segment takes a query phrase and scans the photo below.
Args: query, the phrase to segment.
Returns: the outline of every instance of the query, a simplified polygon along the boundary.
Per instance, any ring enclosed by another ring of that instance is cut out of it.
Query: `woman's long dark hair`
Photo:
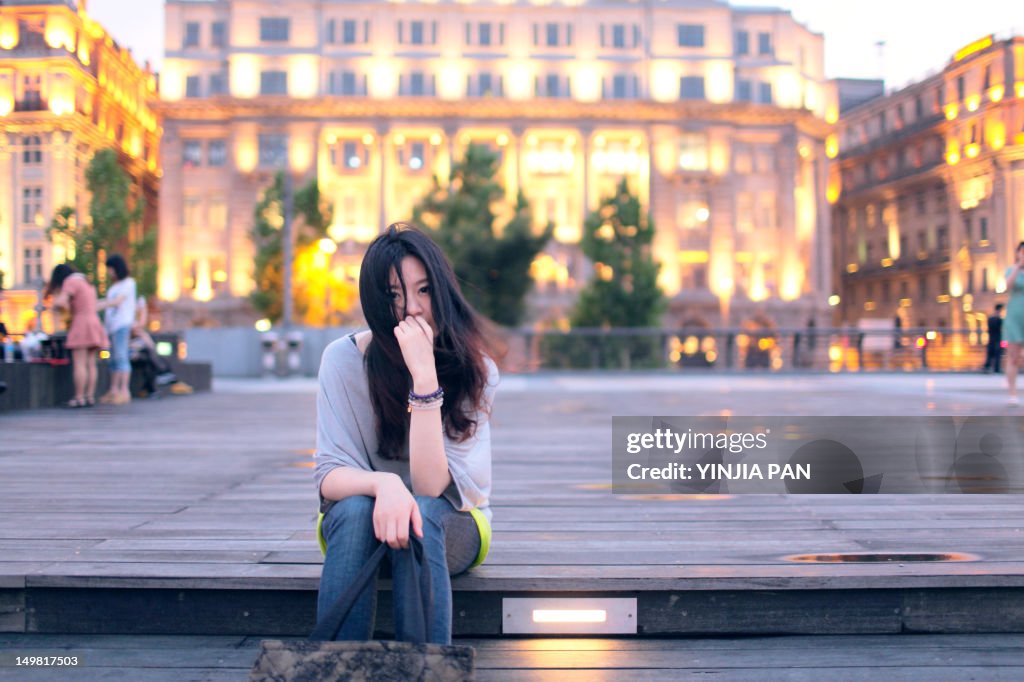
[[[381,457],[395,460],[405,454],[409,426],[408,397],[412,380],[394,333],[399,321],[389,291],[392,272],[397,275],[400,287],[405,290],[401,267],[402,260],[409,256],[417,258],[424,266],[429,283],[433,321],[438,333],[434,343],[435,360],[439,384],[443,389],[442,423],[447,437],[460,441],[470,437],[476,428],[475,412],[481,405],[488,374],[485,358],[493,346],[483,320],[464,299],[451,266],[440,249],[426,234],[405,222],[391,225],[369,245],[362,262],[359,280],[360,301],[372,338],[365,355],[371,401],[375,415]]]
[[[70,264],[62,263],[55,266],[52,271],[50,279],[45,292],[45,296],[50,296],[60,291],[64,282],[70,275],[75,273],[76,271]]]

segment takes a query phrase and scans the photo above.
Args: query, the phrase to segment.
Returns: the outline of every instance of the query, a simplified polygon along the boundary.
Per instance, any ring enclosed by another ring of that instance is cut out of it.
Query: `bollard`
[[[303,334],[299,331],[291,331],[286,336],[287,352],[286,375],[294,375],[299,373],[301,369],[301,350],[303,343]]]
[[[261,360],[262,374],[264,378],[271,376],[274,372],[276,367],[276,350],[278,339],[278,333],[271,331],[261,334],[261,341],[262,355]]]

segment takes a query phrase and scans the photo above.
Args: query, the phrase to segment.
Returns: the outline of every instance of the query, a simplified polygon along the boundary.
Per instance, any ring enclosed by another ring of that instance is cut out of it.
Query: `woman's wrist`
[[[400,478],[397,474],[388,472],[377,472],[373,485],[374,497],[379,497],[381,492],[388,486],[397,483],[404,486]]]
[[[439,387],[436,371],[431,371],[413,376],[413,382],[412,391],[417,394],[424,395],[430,394],[436,391]]]

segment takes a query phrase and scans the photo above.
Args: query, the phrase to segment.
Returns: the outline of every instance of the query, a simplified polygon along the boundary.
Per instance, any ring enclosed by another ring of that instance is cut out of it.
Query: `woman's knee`
[[[443,497],[435,497],[416,495],[415,499],[419,508],[421,516],[426,524],[429,522],[442,527],[445,517],[453,512],[454,508],[448,500]]]
[[[375,499],[368,496],[350,496],[334,503],[325,515],[323,525],[325,537],[329,538],[335,529],[342,527],[350,527],[364,525],[372,528],[372,523]]]

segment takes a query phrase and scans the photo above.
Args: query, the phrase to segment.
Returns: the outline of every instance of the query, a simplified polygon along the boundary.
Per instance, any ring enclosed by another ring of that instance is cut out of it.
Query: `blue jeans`
[[[114,372],[123,372],[130,373],[131,367],[129,353],[129,347],[130,327],[123,327],[113,331],[110,335],[110,369]]]
[[[479,531],[472,516],[466,512],[457,512],[447,499],[415,496],[423,521],[423,544],[425,557],[430,566],[434,607],[427,633],[429,643],[451,644],[452,596],[450,576],[464,572],[476,558],[480,547]],[[323,566],[318,597],[318,618],[322,618],[347,587],[380,543],[375,537],[372,520],[375,498],[364,496],[351,496],[334,504],[324,517],[323,530],[328,547]],[[373,580],[352,607],[337,636],[338,640],[368,640],[372,638],[376,612],[377,580]],[[401,615],[406,599],[403,593],[404,577],[410,567],[411,553],[408,549],[388,551],[394,579],[393,597],[396,628],[402,623]],[[400,631],[395,633],[397,640],[406,640],[405,633]]]

